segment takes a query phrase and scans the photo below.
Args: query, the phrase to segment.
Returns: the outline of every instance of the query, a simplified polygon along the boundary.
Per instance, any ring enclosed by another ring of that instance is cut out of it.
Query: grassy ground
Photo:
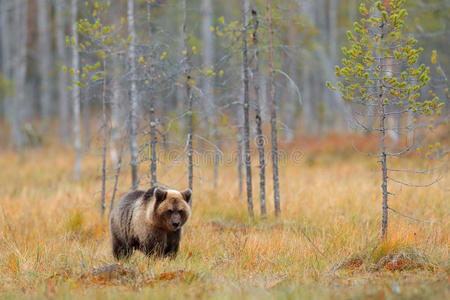
[[[111,299],[152,297],[157,298],[291,299],[340,298],[402,298],[445,299],[450,297],[449,276],[449,177],[428,188],[406,188],[396,184],[391,184],[391,206],[409,215],[434,222],[430,223],[415,222],[395,214],[390,214],[389,238],[382,244],[378,238],[381,217],[380,182],[376,159],[345,153],[304,153],[300,159],[283,161],[281,168],[282,216],[278,221],[271,217],[266,221],[248,219],[244,197],[239,197],[235,169],[232,164],[221,166],[217,191],[211,186],[212,167],[202,166],[202,182],[196,180],[192,218],[186,227],[179,254],[176,259],[148,259],[139,253],[107,272],[96,269],[113,263],[106,219],[99,216],[100,160],[96,155],[85,155],[83,162],[83,178],[79,183],[72,180],[73,155],[69,148],[47,147],[18,154],[3,149],[0,156],[0,298],[86,298]],[[163,172],[159,180],[180,189],[185,188],[183,164],[179,164]],[[412,157],[401,162],[393,161],[394,165],[404,168],[421,165]],[[125,170],[124,176],[119,185],[120,195],[127,191],[129,170]],[[398,176],[416,183],[431,181],[432,177]],[[273,215],[272,193],[269,187],[269,216]],[[259,213],[259,204],[255,200],[255,211]],[[259,191],[255,187],[256,200]]]

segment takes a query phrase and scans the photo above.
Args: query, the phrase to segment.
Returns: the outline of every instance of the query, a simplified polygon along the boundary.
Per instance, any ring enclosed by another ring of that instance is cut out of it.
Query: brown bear
[[[173,256],[177,254],[182,233],[182,228],[190,216],[191,212],[190,205],[192,192],[189,188],[181,192],[160,187],[153,187],[146,191],[137,190],[124,195],[113,209],[110,216],[110,230],[113,254],[116,259],[127,258],[132,254],[134,250],[139,250],[148,255],[166,256],[169,255]]]

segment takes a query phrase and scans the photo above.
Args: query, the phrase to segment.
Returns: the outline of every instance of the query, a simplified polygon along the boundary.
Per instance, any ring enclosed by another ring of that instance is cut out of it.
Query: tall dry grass
[[[19,154],[5,149],[0,155],[0,294],[7,298],[140,298],[150,296],[157,298],[271,298],[292,299],[404,296],[444,298],[449,296],[449,177],[428,188],[407,188],[391,183],[391,207],[432,223],[416,222],[395,214],[390,214],[389,237],[384,243],[379,240],[381,211],[380,190],[380,176],[376,160],[341,151],[320,153],[306,152],[298,162],[284,161],[281,166],[282,218],[277,220],[271,217],[266,221],[248,219],[245,198],[239,197],[235,166],[231,164],[221,166],[217,190],[213,189],[211,165],[203,165],[196,175],[192,218],[186,227],[179,254],[175,260],[148,258],[137,252],[128,262],[122,262],[123,274],[107,279],[87,276],[93,268],[113,263],[106,218],[100,218],[100,161],[96,155],[86,154],[83,159],[83,178],[79,183],[72,180],[73,153],[62,147],[49,146]],[[160,176],[159,181],[180,189],[185,188],[184,165],[182,161]],[[391,163],[404,168],[425,166],[415,157]],[[124,169],[119,186],[120,195],[127,191],[129,184],[129,169]],[[273,216],[272,191],[268,183],[268,215]],[[402,178],[418,183],[433,180],[415,175]],[[259,213],[258,189],[255,183],[255,209]],[[144,165],[140,170],[143,174],[148,171]]]

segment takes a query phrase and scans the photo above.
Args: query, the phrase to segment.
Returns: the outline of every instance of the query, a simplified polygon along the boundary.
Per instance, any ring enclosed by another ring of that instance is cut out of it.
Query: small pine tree
[[[337,86],[343,99],[349,102],[354,102],[373,107],[377,111],[373,114],[379,121],[378,128],[365,127],[366,130],[378,132],[379,140],[379,151],[376,155],[380,156],[382,179],[382,225],[381,234],[384,239],[387,235],[388,221],[388,179],[392,179],[388,175],[388,157],[408,153],[412,148],[412,144],[399,153],[389,153],[386,138],[387,131],[394,129],[387,126],[387,116],[397,114],[399,118],[404,113],[411,113],[418,117],[423,116],[439,115],[443,105],[436,96],[431,99],[425,99],[424,90],[430,80],[430,68],[422,64],[417,63],[423,49],[417,47],[417,40],[405,34],[404,23],[408,13],[404,7],[405,0],[382,1],[371,2],[371,7],[367,9],[365,4],[360,5],[361,19],[353,24],[353,31],[347,31],[347,35],[350,46],[341,48],[344,55],[341,67],[337,66],[335,74],[338,79]],[[328,81],[327,86],[331,89],[337,89]],[[389,110],[388,108],[397,107],[395,111]],[[414,119],[415,124],[418,119]],[[410,129],[409,124],[406,128]]]

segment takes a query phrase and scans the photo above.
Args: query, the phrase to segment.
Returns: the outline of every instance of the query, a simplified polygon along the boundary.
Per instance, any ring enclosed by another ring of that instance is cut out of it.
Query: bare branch
[[[428,169],[420,171],[408,169],[392,169],[388,168],[387,170],[393,172],[403,172],[410,173],[421,174],[425,174],[431,171],[439,169],[441,167],[436,167],[434,168]]]
[[[388,179],[392,180],[392,181],[406,186],[413,187],[428,187],[440,181],[443,177],[442,175],[435,180],[430,183],[422,185],[419,185],[407,183],[393,178],[392,177],[388,177]]]
[[[298,100],[301,105],[303,104],[303,101],[301,93],[299,88],[292,78],[286,73],[283,71],[279,69],[275,69],[273,70],[281,74],[286,77],[291,85],[295,90],[298,96]]]
[[[388,209],[404,217],[417,222],[428,223],[435,223],[442,224],[441,222],[425,220],[418,219],[407,215],[397,210],[390,207],[388,207]]]
[[[360,122],[356,117],[352,118],[355,120],[357,124],[363,128],[364,130],[369,131],[380,131],[380,128],[368,127]]]
[[[410,151],[414,146],[415,145],[411,145],[409,146],[405,149],[399,152],[395,153],[390,153],[386,152],[386,155],[389,156],[400,156]]]
[[[368,153],[361,151],[354,145],[354,141],[352,141],[352,146],[355,151],[363,155],[369,156],[372,157],[380,157],[380,155],[378,154]]]

